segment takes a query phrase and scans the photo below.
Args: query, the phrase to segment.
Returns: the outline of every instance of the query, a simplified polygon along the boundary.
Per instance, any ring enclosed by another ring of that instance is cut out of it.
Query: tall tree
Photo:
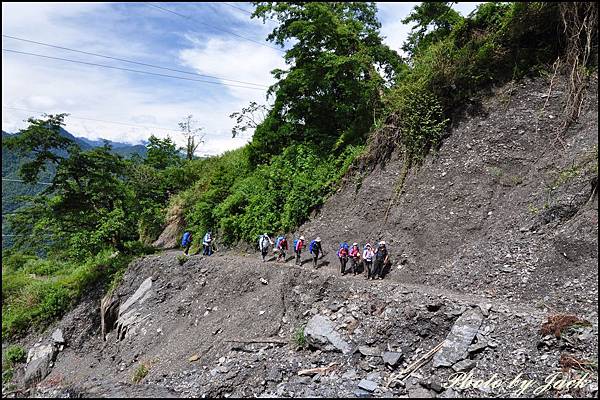
[[[150,135],[149,142],[146,146],[148,150],[146,155],[145,164],[149,165],[157,169],[162,170],[173,165],[178,165],[181,160],[177,147],[170,137],[163,139],[161,139],[153,135]]]
[[[430,45],[448,36],[452,30],[463,18],[459,13],[453,10],[451,6],[453,2],[424,2],[414,7],[410,14],[401,22],[405,24],[415,23],[407,39],[401,49],[405,51],[412,57],[420,51],[426,48]]]
[[[192,160],[195,152],[200,144],[204,142],[204,138],[205,134],[201,133],[203,128],[199,127],[196,128],[197,121],[192,120],[193,116],[189,114],[183,121],[178,124],[180,128],[182,133],[187,140],[186,147],[182,149],[185,150],[187,160]]]
[[[382,92],[387,84],[391,84],[402,62],[397,53],[383,44],[379,32],[380,24],[376,17],[376,7],[374,3],[353,2],[255,2],[253,18],[274,19],[280,23],[268,36],[268,40],[281,45],[289,41],[294,43],[284,56],[289,68],[285,70],[277,69],[272,72],[278,81],[269,90],[269,95],[275,95],[275,102],[265,121],[255,132],[253,146],[256,151],[270,152],[270,148],[284,142],[310,142],[320,144],[326,152],[337,142],[346,143],[360,140],[369,131],[374,119],[374,112],[379,108]]]

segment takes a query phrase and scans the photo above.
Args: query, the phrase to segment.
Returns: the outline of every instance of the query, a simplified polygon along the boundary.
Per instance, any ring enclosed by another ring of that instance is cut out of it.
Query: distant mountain
[[[11,233],[5,223],[5,214],[14,211],[22,205],[18,200],[18,196],[27,195],[34,195],[41,192],[47,185],[42,184],[30,185],[18,181],[2,180],[2,247],[7,247],[11,245],[12,241],[12,236],[7,236]],[[14,152],[7,149],[2,145],[2,175],[3,179],[12,179],[19,180],[18,171],[23,162],[27,161],[27,157],[21,157]],[[142,157],[146,155],[146,147],[142,145],[135,145],[118,142],[108,141],[111,146],[113,152],[129,159],[134,153]],[[104,145],[104,140],[91,140],[75,136],[66,130],[61,128],[61,135],[72,140],[83,149],[86,150]],[[54,175],[55,170],[53,165],[49,165],[48,169],[39,176],[39,182],[47,182],[51,180]],[[2,139],[15,135],[2,131]],[[65,151],[58,151],[59,154],[65,155]]]

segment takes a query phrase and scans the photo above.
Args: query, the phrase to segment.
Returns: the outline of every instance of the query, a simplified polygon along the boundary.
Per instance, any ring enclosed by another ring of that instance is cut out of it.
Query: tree
[[[400,68],[401,60],[397,53],[383,44],[379,31],[380,25],[376,17],[375,3],[349,2],[324,3],[320,2],[255,2],[254,18],[273,19],[280,22],[267,39],[280,45],[291,40],[295,42],[285,55],[286,62],[290,67],[286,70],[277,69],[272,72],[278,81],[268,91],[268,95],[275,95],[274,104],[263,124],[267,129],[256,128],[251,148],[258,153],[255,159],[265,159],[267,155],[282,149],[281,143],[307,142],[317,144],[326,153],[338,142],[338,146],[359,141],[364,138],[374,121],[374,114],[379,107],[383,90],[393,83],[396,71]],[[378,73],[378,69],[382,71],[383,76]]]
[[[157,169],[162,170],[170,166],[180,164],[181,158],[176,145],[171,138],[161,139],[153,135],[149,137],[149,142],[146,146],[148,150],[144,163]]]
[[[18,134],[13,137],[3,138],[3,145],[6,145],[8,149],[16,151],[21,156],[25,156],[29,157],[33,155],[33,160],[27,162],[22,165],[19,171],[20,176],[26,183],[33,183],[37,182],[39,173],[46,170],[48,163],[58,164],[64,159],[65,151],[75,145],[74,141],[60,134],[62,125],[64,127],[64,118],[69,114],[64,113],[55,115],[49,114],[44,114],[42,118],[37,119],[30,117],[27,121],[29,124],[27,128],[20,130]]]
[[[236,118],[236,125],[232,129],[232,137],[234,138],[238,135],[242,134],[249,129],[254,129],[266,118],[267,108],[265,105],[260,105],[252,100],[247,108],[242,108],[241,112],[235,112],[230,115],[230,118]]]
[[[189,115],[183,120],[185,121],[178,123],[182,133],[187,141],[186,147],[181,149],[186,152],[186,157],[188,160],[192,160],[195,152],[199,145],[204,142],[204,138],[205,134],[200,134],[203,128],[199,127],[194,129],[193,126],[198,122],[192,120],[193,116]]]
[[[401,22],[407,24],[412,22],[416,23],[409,34],[407,39],[401,49],[405,51],[412,57],[417,53],[432,44],[447,37],[451,33],[453,29],[463,18],[460,14],[451,8],[452,2],[423,2],[413,8],[412,12]]]
[[[106,142],[104,146],[85,151],[70,140],[60,135],[60,130],[65,114],[47,115],[41,119],[29,119],[30,125],[7,144],[21,154],[35,153],[34,159],[22,165],[18,173],[31,182],[36,182],[39,172],[49,164],[54,164],[56,171],[50,186],[39,195],[32,198],[31,204],[18,210],[11,223],[14,231],[24,235],[29,230],[27,237],[38,236],[43,232],[44,244],[49,244],[54,251],[67,250],[73,255],[81,257],[92,254],[107,246],[112,246],[123,251],[124,240],[135,240],[135,212],[136,202],[132,190],[126,185],[124,177],[126,163],[121,156],[112,153],[111,148]]]

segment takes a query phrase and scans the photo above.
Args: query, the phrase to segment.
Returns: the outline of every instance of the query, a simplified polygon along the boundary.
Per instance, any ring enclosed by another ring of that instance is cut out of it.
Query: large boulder
[[[468,355],[468,351],[469,347],[479,330],[484,318],[480,308],[472,308],[461,315],[455,322],[440,351],[435,354],[433,361],[433,366],[438,367],[442,366],[446,367],[450,367],[459,361],[465,359]]]
[[[333,322],[327,317],[320,315],[315,315],[308,322],[304,330],[304,334],[309,345],[328,351],[340,351],[345,354],[350,353],[351,351],[351,346],[343,340],[339,333],[335,331]]]
[[[24,378],[24,383],[25,387],[33,386],[45,378],[50,372],[57,352],[57,348],[53,344],[49,343],[42,344],[38,343],[28,351],[27,362]]]
[[[135,307],[140,305],[148,298],[152,295],[151,289],[152,287],[152,278],[150,277],[145,279],[135,293],[119,307],[118,318],[115,324],[117,331],[117,340],[124,339],[127,335],[134,332],[133,327],[143,321],[145,318],[141,316],[139,309]]]

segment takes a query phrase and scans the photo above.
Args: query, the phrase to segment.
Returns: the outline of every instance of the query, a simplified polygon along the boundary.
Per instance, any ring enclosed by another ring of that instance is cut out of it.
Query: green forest
[[[573,32],[588,7],[597,8],[594,3],[484,3],[465,18],[453,9],[450,2],[420,3],[403,22],[413,27],[403,47],[405,58],[383,44],[375,3],[347,2],[322,3],[256,2],[252,18],[278,21],[268,38],[273,44],[296,43],[285,52],[286,69],[271,71],[278,82],[268,89],[272,107],[252,104],[232,116],[237,124],[233,136],[254,128],[252,140],[243,148],[205,159],[194,159],[181,154],[171,139],[150,138],[145,156],[126,158],[111,151],[110,146],[85,149],[59,134],[66,114],[29,118],[29,126],[13,137],[3,137],[3,146],[29,159],[19,170],[19,178],[31,183],[51,179],[51,184],[6,219],[17,237],[12,248],[2,250],[2,337],[20,337],[33,327],[41,328],[70,309],[89,287],[114,287],[132,258],[155,251],[150,245],[163,230],[167,215],[179,214],[194,234],[194,246],[199,246],[203,233],[211,228],[222,247],[255,240],[264,230],[275,234],[293,231],[336,190],[347,175],[359,179],[364,171],[388,160],[395,151],[404,159],[404,175],[394,184],[400,190],[405,175],[441,145],[454,120],[476,109],[479,101],[493,86],[528,76],[550,76],[560,67],[582,81],[597,68],[597,30]],[[565,127],[572,122],[578,99],[573,95],[565,110]],[[253,115],[263,108],[266,117],[255,125]],[[572,70],[573,60],[583,60]]]

